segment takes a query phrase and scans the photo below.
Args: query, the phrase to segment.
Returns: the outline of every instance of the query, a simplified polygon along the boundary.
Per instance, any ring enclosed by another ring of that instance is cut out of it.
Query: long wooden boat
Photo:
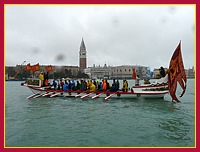
[[[110,99],[111,97],[114,98],[142,98],[140,97],[149,98],[163,98],[165,94],[171,93],[170,94],[171,98],[172,96],[172,101],[176,100],[174,101],[180,102],[180,101],[176,96],[177,83],[179,83],[183,91],[180,97],[182,97],[185,92],[186,88],[186,83],[187,81],[183,63],[182,59],[181,48],[181,42],[180,42],[174,52],[170,61],[170,63],[167,75],[163,78],[162,78],[156,83],[150,84],[146,84],[139,86],[133,86],[130,90],[126,92],[120,91],[120,90],[115,92],[107,91],[96,91],[94,92],[77,90],[75,91],[70,90],[66,91],[60,90],[56,90],[48,86],[46,87],[41,87],[41,83],[39,79],[35,80],[30,80],[24,85],[28,87],[28,88],[32,90],[33,94],[27,97],[27,99],[42,97],[48,97],[53,98],[58,96],[67,97],[74,97],[83,99],[86,98],[96,99],[97,98],[102,97],[106,100]],[[134,75],[134,79],[136,79]]]
[[[26,98],[28,99],[42,97],[48,97],[52,98],[57,97],[74,97],[83,99],[86,98],[94,99],[99,98],[104,98],[104,100],[107,100],[111,98],[111,97],[114,98],[164,98],[164,94],[168,94],[168,85],[167,83],[163,81],[159,83],[147,84],[149,85],[134,86],[131,88],[126,92],[120,91],[120,90],[115,92],[107,91],[99,91],[91,92],[88,90],[84,91],[78,90],[75,91],[71,90],[63,91],[65,90],[58,90],[48,86],[46,87],[40,87],[40,80],[38,79],[34,79],[27,81],[28,82],[24,85],[27,87],[34,93]],[[168,77],[164,78],[167,79],[167,78]]]

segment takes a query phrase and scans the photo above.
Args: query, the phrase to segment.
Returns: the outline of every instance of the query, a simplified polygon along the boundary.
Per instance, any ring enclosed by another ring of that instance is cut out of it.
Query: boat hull
[[[77,90],[79,91],[74,91],[68,90],[68,91],[49,89],[50,88],[31,86],[26,86],[31,89],[34,94],[38,94],[35,96],[33,95],[33,98],[42,97],[48,97],[52,98],[57,97],[71,97],[80,98],[82,99],[89,98],[93,99],[100,98],[108,99],[112,97],[113,98],[129,99],[133,98],[137,99],[138,98],[164,98],[165,94],[168,94],[168,90],[160,91],[142,91],[142,89],[139,89],[135,91],[122,92],[122,91],[113,92],[107,91],[99,91],[93,92],[87,91],[83,91]],[[32,97],[32,96],[30,97],[31,99]]]

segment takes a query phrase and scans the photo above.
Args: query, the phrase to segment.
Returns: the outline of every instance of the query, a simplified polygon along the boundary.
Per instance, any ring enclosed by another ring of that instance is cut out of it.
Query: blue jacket
[[[63,90],[65,91],[69,89],[68,86],[69,85],[65,83],[63,86]]]

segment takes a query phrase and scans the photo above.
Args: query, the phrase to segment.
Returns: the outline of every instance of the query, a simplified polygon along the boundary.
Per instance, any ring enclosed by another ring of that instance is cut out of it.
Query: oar
[[[79,97],[85,93],[85,91],[76,95],[75,96],[75,97]]]
[[[92,94],[93,93],[89,93],[83,96],[81,96],[81,99],[85,98]]]
[[[105,93],[101,93],[99,94],[98,94],[92,97],[92,99],[94,99],[102,95],[103,94]]]
[[[34,94],[29,96],[28,95],[27,99],[33,98],[35,96],[39,94]]]
[[[40,94],[33,97],[33,98],[37,98],[45,94],[45,93],[41,94]]]
[[[48,92],[42,95],[43,97],[48,96],[54,93],[55,92]]]
[[[52,98],[57,96],[61,93],[56,93],[52,95],[49,97]]]
[[[105,98],[106,101],[114,95],[117,93],[112,93],[114,94],[111,94]]]

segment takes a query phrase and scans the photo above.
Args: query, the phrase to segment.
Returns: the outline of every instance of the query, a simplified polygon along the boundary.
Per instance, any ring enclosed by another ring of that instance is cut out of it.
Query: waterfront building
[[[135,65],[137,66],[129,65],[121,65],[123,66],[118,66],[112,67],[111,76],[112,79],[132,79],[132,73],[133,73],[132,71],[133,67],[136,71],[136,76],[137,74],[139,78],[142,79],[146,78],[146,71],[147,67],[143,66],[141,66]]]
[[[194,67],[190,68],[186,70],[186,74],[187,78],[195,78],[195,74]]]
[[[99,66],[95,66],[95,65],[94,63],[93,67],[90,67],[84,70],[87,75],[88,73],[89,78],[94,79],[110,79],[111,75],[111,67],[106,65],[106,63],[104,66],[100,66],[99,64]]]
[[[153,73],[154,77],[155,78],[159,78],[160,77],[160,73],[159,68],[155,68],[153,71],[154,75]]]

